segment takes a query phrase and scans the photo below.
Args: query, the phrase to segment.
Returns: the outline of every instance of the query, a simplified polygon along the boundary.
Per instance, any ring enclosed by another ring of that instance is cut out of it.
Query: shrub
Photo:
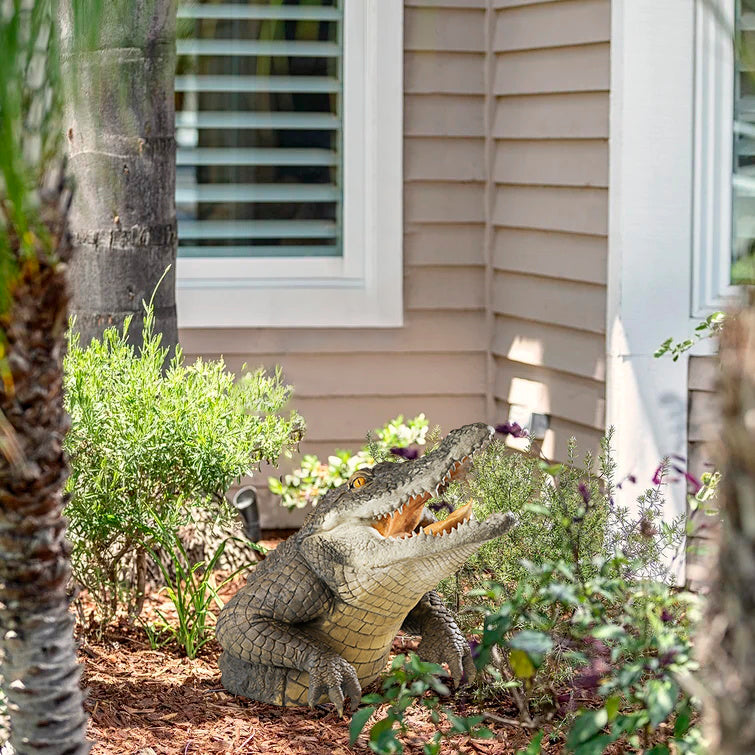
[[[66,486],[72,497],[66,509],[73,548],[72,561],[74,579],[89,591],[104,622],[122,607],[137,615],[142,604],[148,552],[160,544],[156,535],[162,528],[171,533],[187,521],[194,506],[218,511],[218,516],[232,515],[223,495],[232,482],[263,460],[274,463],[281,453],[290,453],[303,432],[303,420],[293,411],[287,418],[280,413],[292,393],[277,372],[272,376],[259,369],[236,382],[221,360],[185,364],[180,346],[167,364],[168,351],[160,346],[160,335],[154,333],[154,316],[150,305],[145,316],[142,347],[138,352],[128,342],[129,319],[120,331],[112,327],[83,349],[76,334],[71,333],[65,363],[65,402],[72,424],[64,444],[71,460],[71,475]],[[136,575],[124,580],[124,568],[135,562]]]
[[[691,728],[692,700],[678,680],[695,669],[690,636],[698,612],[697,598],[688,593],[675,593],[664,583],[626,578],[632,570],[620,554],[599,564],[597,573],[587,581],[579,578],[574,564],[567,561],[530,566],[529,575],[512,596],[499,585],[492,584],[477,593],[498,606],[492,611],[486,610],[477,661],[511,692],[523,723],[532,728],[543,724],[555,710],[556,717],[569,720],[565,750],[583,755],[598,755],[611,743],[624,738],[633,747],[649,748],[651,741],[664,748],[652,751],[668,753],[671,742],[680,752],[693,752],[702,746],[699,733]],[[582,702],[589,702],[591,707],[577,710]]]
[[[661,489],[664,483],[662,470],[657,485],[641,494],[631,511],[615,503],[615,464],[611,452],[612,430],[601,442],[601,452],[596,459],[588,451],[581,460],[573,437],[569,443],[566,464],[553,464],[539,457],[532,447],[524,453],[507,447],[503,440],[495,439],[476,460],[467,479],[450,487],[445,496],[447,502],[431,502],[442,518],[446,508],[453,508],[471,498],[477,518],[484,519],[496,511],[511,511],[518,519],[517,525],[502,539],[484,544],[468,561],[457,576],[441,583],[440,590],[458,612],[464,590],[479,587],[486,580],[493,580],[513,589],[529,573],[529,565],[566,560],[574,564],[582,579],[596,574],[595,559],[607,559],[620,550],[626,555],[625,568],[641,569],[644,575],[661,579],[668,577],[668,566],[675,552],[682,546],[684,534],[684,516],[669,523],[663,522]]]
[[[304,455],[299,468],[281,478],[269,478],[269,489],[281,498],[281,504],[291,510],[309,505],[314,506],[327,491],[342,484],[359,468],[373,466],[378,462],[390,459],[393,451],[399,451],[415,445],[425,445],[429,425],[423,413],[405,423],[402,414],[368,435],[369,444],[355,454],[345,450],[338,450],[323,463],[316,455]],[[417,453],[416,449],[411,449],[412,453]]]

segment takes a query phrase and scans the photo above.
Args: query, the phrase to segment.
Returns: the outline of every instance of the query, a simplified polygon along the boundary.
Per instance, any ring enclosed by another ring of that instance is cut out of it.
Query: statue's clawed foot
[[[309,687],[308,700],[310,707],[314,707],[322,695],[327,694],[330,700],[335,706],[339,716],[343,715],[345,697],[350,697],[350,712],[356,711],[361,699],[361,687],[355,670],[346,660],[335,654],[323,654],[318,657],[307,670],[309,674]]]

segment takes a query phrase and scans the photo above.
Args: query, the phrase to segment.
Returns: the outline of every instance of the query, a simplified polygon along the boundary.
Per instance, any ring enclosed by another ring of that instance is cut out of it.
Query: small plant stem
[[[539,728],[539,724],[532,721],[523,721],[499,716],[495,714],[487,712],[483,712],[482,714],[485,720],[495,723],[506,725],[512,725],[528,729],[534,729]]]
[[[531,716],[529,710],[529,703],[526,695],[517,687],[511,687],[510,690],[519,711],[521,719],[521,725],[529,727],[533,727],[536,725]],[[516,677],[512,672],[504,656],[497,647],[492,647],[491,658],[501,674],[508,682],[516,681]]]
[[[125,554],[129,551],[133,544],[131,539],[127,538],[124,544],[110,560],[106,571],[109,584],[112,590],[110,600],[110,606],[111,616],[116,615],[118,604],[118,568],[121,560]]]
[[[146,597],[147,552],[143,546],[139,546],[136,553],[136,590],[135,601],[129,616],[129,621],[132,626],[140,615],[143,609]]]

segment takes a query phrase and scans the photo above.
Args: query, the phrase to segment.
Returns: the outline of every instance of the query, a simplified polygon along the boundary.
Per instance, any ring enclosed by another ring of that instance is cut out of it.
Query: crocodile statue
[[[330,700],[342,716],[345,697],[349,697],[352,711],[359,705],[362,687],[376,678],[385,666],[394,637],[399,629],[421,636],[417,654],[428,662],[447,663],[455,685],[473,678],[475,671],[468,644],[433,586],[452,574],[485,542],[504,534],[514,523],[511,514],[495,513],[481,523],[473,519],[470,502],[439,522],[425,505],[431,498],[440,496],[450,481],[466,474],[473,454],[486,446],[495,431],[479,422],[452,431],[435,450],[413,461],[381,463],[358,471],[347,482],[325,495],[299,530],[266,557],[220,613],[215,634],[223,649],[219,662],[224,687],[234,694],[277,705],[298,705]]]

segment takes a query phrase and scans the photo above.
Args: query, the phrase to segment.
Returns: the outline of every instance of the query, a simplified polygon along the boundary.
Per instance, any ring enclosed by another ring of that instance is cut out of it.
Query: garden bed
[[[349,717],[339,718],[331,706],[284,708],[246,700],[229,694],[222,688],[217,661],[221,649],[214,640],[204,646],[195,660],[188,659],[173,643],[153,650],[143,628],[129,626],[125,620],[108,630],[101,639],[81,639],[80,655],[84,668],[83,683],[87,690],[87,708],[90,714],[89,737],[95,741],[92,755],[208,755],[215,753],[246,755],[277,753],[288,755],[323,755],[371,752],[367,744],[368,725],[354,747],[349,747]],[[460,735],[444,743],[442,753],[513,754],[526,747],[534,733],[517,725],[485,721],[496,737],[485,741]],[[427,709],[415,705],[406,714],[409,732],[403,739],[406,753],[419,755],[436,730]],[[455,715],[468,716],[480,712],[468,693],[463,692],[445,702]],[[149,622],[157,618],[157,608],[171,621],[172,605],[161,595],[150,595],[145,606],[145,617]],[[513,700],[486,701],[484,711],[504,720],[517,717]],[[393,654],[416,650],[417,639],[400,635],[394,641]],[[564,737],[554,732],[554,742],[543,741],[542,753],[562,753]],[[220,593],[226,601],[244,581],[240,576]],[[365,694],[380,689],[379,680],[364,690]],[[276,539],[265,543],[268,547],[276,545]],[[585,697],[581,704],[594,702]]]
[[[88,708],[91,714],[90,737],[96,740],[93,755],[162,755],[228,753],[243,755],[255,753],[317,754],[369,752],[364,734],[354,748],[349,747],[348,717],[340,720],[330,706],[319,706],[314,711],[307,708],[283,708],[244,700],[226,693],[221,687],[217,661],[219,648],[213,641],[196,660],[188,660],[169,650],[154,651],[137,635],[114,633],[101,643],[82,646],[82,657],[85,667],[84,683],[88,689]],[[514,753],[529,742],[529,733],[515,726],[494,727],[496,740],[470,742],[462,736],[453,741],[459,752]],[[435,730],[426,710],[417,707],[408,713],[410,733],[405,740],[406,753],[422,753],[422,742],[430,739]],[[473,711],[461,698],[453,701],[453,709],[468,715]],[[511,715],[512,710],[500,710],[500,715]],[[450,742],[443,751],[454,752]]]
[[[370,752],[365,732],[354,747],[349,747],[349,717],[339,718],[331,706],[284,708],[234,697],[222,688],[217,661],[221,649],[214,640],[207,644],[193,661],[185,657],[174,644],[152,650],[144,628],[130,626],[124,621],[100,638],[81,640],[80,657],[84,667],[83,683],[88,690],[87,707],[90,714],[89,737],[94,740],[93,755],[187,755],[280,753],[287,755],[322,755]],[[472,741],[461,735],[445,744],[443,752],[482,753],[494,755],[513,753],[527,746],[532,733],[515,725],[491,725],[496,739]],[[406,753],[421,753],[423,743],[431,738],[436,729],[427,710],[415,705],[407,714],[410,731],[404,740]],[[145,619],[153,622],[159,609],[169,620],[173,618],[171,602],[153,593],[145,604]],[[457,715],[471,715],[477,711],[464,693],[447,702]],[[394,654],[416,649],[417,640],[399,635],[394,643]],[[486,710],[505,719],[515,715],[514,706],[506,703]],[[245,580],[240,576],[220,592],[226,601]],[[561,752],[560,744],[543,748],[543,752]],[[274,536],[263,544],[273,548],[280,540]],[[365,692],[378,691],[380,682],[375,682]]]
[[[353,748],[349,747],[349,718],[339,719],[330,705],[322,705],[313,710],[306,708],[284,708],[245,700],[229,694],[221,687],[217,659],[220,649],[216,642],[208,644],[196,660],[188,660],[173,649],[151,650],[142,630],[120,626],[98,642],[87,642],[81,646],[81,659],[84,665],[84,683],[88,691],[87,707],[91,716],[89,734],[95,741],[92,755],[185,755],[283,753],[287,755],[322,755],[370,752],[364,733]],[[515,725],[504,725],[487,722],[496,739],[472,741],[461,735],[445,744],[443,752],[484,753],[495,755],[514,753],[527,746],[532,733]],[[427,710],[416,706],[407,713],[410,732],[404,740],[406,753],[421,753],[423,743],[431,738],[435,730]],[[459,715],[471,715],[477,711],[464,693],[448,701],[452,711]],[[487,705],[485,710],[504,719],[515,715],[514,706],[504,702],[494,707]],[[405,652],[416,647],[416,640],[398,637],[393,651]],[[562,753],[562,740],[560,736],[557,743],[544,746],[543,753]],[[376,690],[379,684],[373,684],[366,692]]]

